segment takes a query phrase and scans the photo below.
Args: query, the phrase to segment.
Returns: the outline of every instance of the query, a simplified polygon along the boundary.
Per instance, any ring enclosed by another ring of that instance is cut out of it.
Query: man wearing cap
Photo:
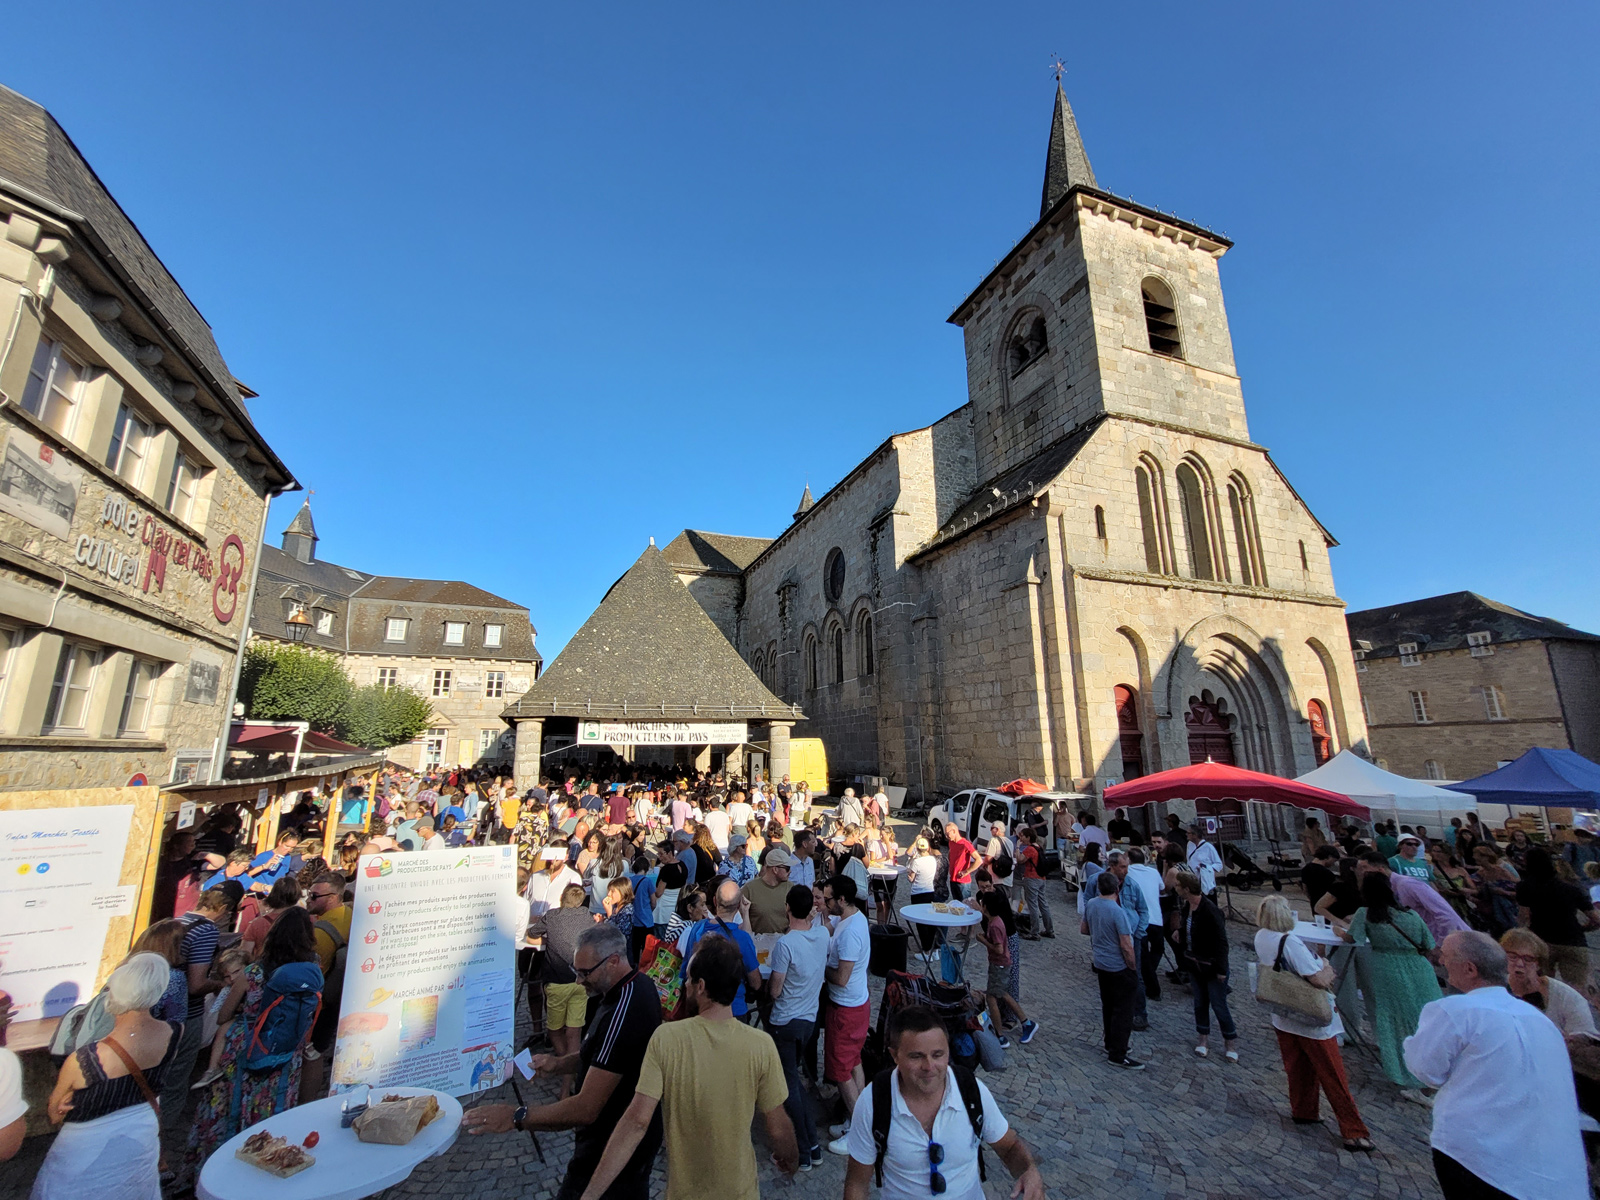
[[[1394,873],[1422,880],[1431,885],[1434,881],[1434,873],[1429,863],[1420,857],[1423,847],[1422,839],[1413,833],[1403,833],[1399,840],[1397,853],[1389,859],[1389,866]]]
[[[769,847],[764,853],[759,874],[743,887],[743,893],[749,905],[750,931],[755,934],[782,934],[790,928],[786,900],[794,858],[782,844]]]
[[[759,868],[757,862],[747,854],[748,836],[741,832],[730,833],[726,856],[722,864],[722,871],[742,888],[753,880]]]

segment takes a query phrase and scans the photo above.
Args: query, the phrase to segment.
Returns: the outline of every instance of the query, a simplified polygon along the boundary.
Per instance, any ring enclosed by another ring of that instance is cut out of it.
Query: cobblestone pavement
[[[1344,1152],[1326,1103],[1324,1126],[1296,1127],[1289,1118],[1285,1080],[1274,1035],[1262,1011],[1236,984],[1232,1007],[1241,1033],[1241,1063],[1231,1066],[1221,1062],[1219,1034],[1211,1060],[1193,1056],[1193,1014],[1187,989],[1166,986],[1161,1001],[1150,1003],[1150,1031],[1134,1035],[1133,1054],[1150,1065],[1142,1074],[1109,1067],[1102,1051],[1098,990],[1090,969],[1087,940],[1077,934],[1076,920],[1061,923],[1056,941],[1023,942],[1023,1002],[1043,1028],[1029,1046],[1013,1045],[1005,1071],[980,1074],[1040,1162],[1048,1195],[1059,1200],[1089,1197],[1119,1200],[1287,1200],[1299,1197],[1439,1197],[1428,1146],[1430,1111],[1403,1100],[1381,1074],[1374,1052],[1347,1046],[1344,1058],[1357,1102],[1378,1149],[1372,1156]],[[448,1154],[423,1165],[389,1196],[470,1196],[484,1200],[548,1200],[559,1186],[572,1143],[571,1134],[540,1134],[547,1163],[540,1164],[526,1135],[462,1139]],[[756,1132],[764,1196],[805,1199],[842,1196],[845,1159],[829,1154],[821,1168],[799,1175],[791,1186],[769,1163]],[[1242,983],[1254,926],[1230,924],[1236,968]],[[989,1197],[1008,1197],[1011,1186],[1004,1167],[990,1155]],[[967,955],[968,981],[982,985],[981,946]],[[523,1089],[531,1104],[554,1093],[554,1085],[536,1081]],[[1073,912],[1059,882],[1051,882],[1050,898],[1058,911]],[[508,1087],[490,1095],[488,1102],[513,1102]],[[658,1158],[656,1195],[663,1194],[663,1163]],[[871,980],[875,1017],[882,980]]]
[[[1110,1200],[1290,1200],[1301,1197],[1438,1198],[1428,1145],[1429,1111],[1401,1099],[1379,1070],[1375,1052],[1347,1046],[1344,1058],[1358,1105],[1378,1148],[1371,1156],[1343,1152],[1331,1114],[1324,1103],[1325,1126],[1297,1127],[1289,1120],[1286,1086],[1275,1039],[1264,1014],[1241,989],[1253,926],[1229,924],[1237,978],[1232,1007],[1241,1035],[1241,1063],[1227,1066],[1218,1053],[1204,1062],[1193,1055],[1193,1016],[1187,989],[1166,986],[1161,1001],[1150,1003],[1150,1031],[1134,1035],[1133,1054],[1150,1065],[1140,1074],[1107,1066],[1101,1046],[1098,991],[1089,966],[1087,939],[1077,935],[1075,919],[1061,921],[1056,941],[1023,942],[1022,1001],[1043,1027],[1029,1046],[1014,1045],[1002,1073],[980,1072],[1011,1122],[1034,1150],[1052,1200],[1088,1197]],[[385,1198],[459,1196],[482,1200],[549,1200],[559,1187],[572,1146],[571,1133],[540,1134],[546,1162],[540,1163],[526,1134],[462,1138],[447,1154],[423,1164]],[[844,1159],[828,1154],[823,1166],[786,1183],[760,1150],[763,1195],[808,1200],[842,1196]],[[31,1138],[22,1153],[0,1171],[0,1200],[23,1197],[51,1138]],[[1008,1173],[990,1154],[989,1197],[1010,1196]],[[556,1085],[537,1080],[522,1087],[530,1104],[552,1099]],[[981,986],[984,967],[980,946],[967,957],[968,980]],[[1049,896],[1058,913],[1074,911],[1059,882],[1049,883]],[[508,1085],[486,1095],[486,1103],[515,1103]],[[664,1194],[664,1160],[658,1159],[656,1195]],[[872,995],[875,1016],[882,982],[873,978]],[[1244,897],[1240,907],[1253,912],[1254,898]]]

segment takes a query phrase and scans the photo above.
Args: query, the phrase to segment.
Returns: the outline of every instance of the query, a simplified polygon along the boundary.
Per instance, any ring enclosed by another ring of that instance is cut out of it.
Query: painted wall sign
[[[0,509],[64,540],[70,540],[70,528],[76,512],[83,472],[52,447],[18,430],[12,430],[0,461]]]
[[[715,722],[583,721],[578,722],[577,745],[735,745],[743,743],[747,736],[747,722]]]

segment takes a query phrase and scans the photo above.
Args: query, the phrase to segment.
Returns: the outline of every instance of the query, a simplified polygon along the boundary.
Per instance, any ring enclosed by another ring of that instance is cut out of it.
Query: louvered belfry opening
[[[1152,352],[1176,358],[1182,358],[1181,345],[1175,307],[1170,289],[1161,281],[1154,278],[1147,278],[1142,285],[1142,294],[1149,344]]]

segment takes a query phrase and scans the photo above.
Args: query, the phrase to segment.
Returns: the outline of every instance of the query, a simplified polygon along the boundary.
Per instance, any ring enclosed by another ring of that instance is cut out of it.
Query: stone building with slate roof
[[[207,322],[59,124],[34,102],[0,86],[0,322],[6,330],[0,355],[0,789],[83,788],[210,779],[225,750],[235,676],[269,498],[298,485],[253,422],[245,401],[254,395],[233,378]]]
[[[1487,772],[1535,747],[1571,749],[1593,760],[1600,760],[1600,637],[1549,618],[1535,616],[1472,592],[1459,592],[1346,615],[1373,755],[1388,770],[1416,778],[1462,780]]]
[[[510,762],[513,752],[509,728],[498,715],[507,698],[521,694],[538,678],[542,663],[528,609],[465,582],[378,576],[316,558],[317,534],[308,498],[281,536],[281,547],[261,546],[261,570],[249,625],[253,637],[289,641],[286,621],[298,610],[312,622],[302,643],[339,654],[356,686],[397,684],[412,688],[431,702],[435,716],[430,728],[417,740],[387,752],[392,760],[416,769],[437,765]]]
[[[880,775],[922,797],[1026,775],[1058,788],[1093,787],[1211,757],[1291,777],[1336,748],[1366,746],[1354,667],[1328,554],[1335,542],[1249,431],[1217,266],[1232,243],[1217,232],[1108,192],[1095,178],[1068,101],[1057,89],[1039,218],[949,318],[964,334],[970,400],[932,425],[888,438],[813,504],[809,489],[788,527],[747,562],[712,560],[686,531],[666,556],[769,691],[806,712],[793,734],[825,741],[836,788],[858,774]]]
[[[774,779],[788,772],[790,729],[805,717],[802,708],[771,693],[690,591],[696,581],[721,567],[721,555],[748,553],[739,543],[760,539],[728,539],[687,532],[662,551],[652,543],[607,593],[597,608],[532,687],[505,708],[501,716],[516,727],[516,777],[519,788],[538,781],[543,756],[567,745],[613,747],[628,761],[712,765],[712,750],[723,756],[730,771],[739,772],[748,743],[764,741]],[[686,570],[684,562],[692,553],[704,571]]]

